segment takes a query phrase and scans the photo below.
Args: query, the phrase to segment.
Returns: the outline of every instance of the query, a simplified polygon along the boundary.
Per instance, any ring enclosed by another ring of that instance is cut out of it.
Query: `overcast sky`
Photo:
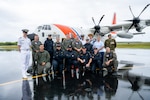
[[[102,15],[105,14],[105,16],[102,21],[100,25],[105,25],[103,26],[111,25],[113,14],[115,11],[117,15],[117,23],[123,23],[123,20],[132,19],[132,16],[129,10],[129,4],[132,8],[133,12],[134,13],[136,17],[146,5],[150,3],[149,0],[0,0],[0,42],[13,41],[17,41],[20,36],[22,36],[21,31],[21,29],[26,28],[30,30],[29,33],[32,33],[35,29],[38,26],[42,24],[53,24],[53,23],[76,27],[90,28],[94,26],[91,17],[94,17],[97,24]],[[147,33],[144,35],[135,36],[132,40],[150,41],[150,27],[148,27],[143,30]],[[150,19],[150,6],[149,6],[140,17],[142,19]],[[124,38],[120,40],[124,41]],[[121,39],[116,39],[119,40]]]

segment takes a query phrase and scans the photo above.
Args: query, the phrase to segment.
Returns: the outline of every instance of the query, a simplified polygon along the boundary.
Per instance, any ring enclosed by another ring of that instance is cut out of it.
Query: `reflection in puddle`
[[[104,77],[102,77],[98,74],[93,74],[90,72],[88,72],[83,76],[78,79],[76,77],[72,77],[71,74],[67,73],[65,73],[65,78],[61,77],[53,79],[53,80],[49,78],[53,78],[51,77],[47,76],[43,77],[38,77],[40,78],[33,79],[33,83],[34,91],[33,89],[34,96],[32,97],[36,100],[39,98],[48,100],[53,98],[58,99],[68,99],[68,100],[72,99],[76,99],[83,100],[90,99],[90,100],[95,98],[95,95],[97,99],[104,98],[105,95],[105,98],[109,99],[114,96],[115,96],[118,86],[118,80],[116,76],[108,75],[107,75]],[[64,86],[64,82],[65,84],[65,89]]]
[[[22,83],[22,100],[32,100],[32,95],[30,87],[28,80],[23,80]]]

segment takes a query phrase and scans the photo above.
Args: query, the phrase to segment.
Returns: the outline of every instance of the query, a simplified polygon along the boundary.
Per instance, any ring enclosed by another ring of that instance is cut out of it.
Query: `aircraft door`
[[[45,35],[44,31],[43,33],[42,31],[42,37],[46,36]]]

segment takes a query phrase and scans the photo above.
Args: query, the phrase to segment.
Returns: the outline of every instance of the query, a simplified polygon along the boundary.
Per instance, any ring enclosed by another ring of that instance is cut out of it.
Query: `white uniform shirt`
[[[94,41],[93,48],[101,49],[99,48],[104,47],[104,43],[101,41],[98,42],[97,40],[95,43]],[[99,51],[100,52],[104,52],[105,51],[104,48]]]
[[[28,37],[24,38],[25,37],[20,37],[18,41],[18,45],[20,46],[20,50],[29,50],[31,45],[31,41]]]
[[[82,46],[83,45],[87,42],[84,40],[79,40],[82,42]]]

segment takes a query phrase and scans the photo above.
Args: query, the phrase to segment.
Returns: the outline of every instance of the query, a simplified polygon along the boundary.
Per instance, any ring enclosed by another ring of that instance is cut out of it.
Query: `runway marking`
[[[24,78],[17,80],[12,81],[3,83],[0,84],[0,86],[3,86],[16,83],[19,82],[21,82],[23,80],[30,80],[41,77],[48,75],[49,74],[41,74],[43,75],[38,75],[30,77],[30,75],[28,78]],[[51,72],[50,74],[52,74]]]

